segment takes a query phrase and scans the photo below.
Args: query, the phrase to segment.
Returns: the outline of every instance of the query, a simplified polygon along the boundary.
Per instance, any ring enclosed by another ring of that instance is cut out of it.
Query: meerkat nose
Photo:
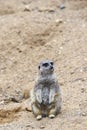
[[[53,66],[51,66],[50,69],[53,69]]]

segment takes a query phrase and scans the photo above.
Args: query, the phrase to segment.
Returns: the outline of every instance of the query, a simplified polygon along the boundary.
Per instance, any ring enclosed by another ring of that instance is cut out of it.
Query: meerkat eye
[[[40,66],[38,66],[38,69],[40,69]]]
[[[47,63],[43,63],[43,65],[41,66],[47,67],[50,65]]]
[[[55,63],[51,62],[49,63],[52,65]]]

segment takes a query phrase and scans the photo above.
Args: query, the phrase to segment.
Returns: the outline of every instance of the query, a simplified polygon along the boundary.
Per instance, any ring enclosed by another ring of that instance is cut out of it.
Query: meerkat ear
[[[38,66],[38,69],[40,69],[40,66]]]

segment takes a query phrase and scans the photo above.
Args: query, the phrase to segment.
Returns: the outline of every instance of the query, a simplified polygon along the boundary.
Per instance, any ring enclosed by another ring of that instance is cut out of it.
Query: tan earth
[[[87,0],[26,0],[0,0],[0,130],[38,130],[42,129],[47,130],[87,130]],[[44,118],[40,121],[37,121],[31,111],[29,98],[24,100],[25,96],[27,98],[27,94],[24,96],[24,92],[28,93],[29,91],[34,85],[37,74],[38,69],[37,68],[39,62],[45,59],[52,59],[55,63],[55,70],[58,76],[58,80],[62,91],[63,101],[61,113],[54,119]]]

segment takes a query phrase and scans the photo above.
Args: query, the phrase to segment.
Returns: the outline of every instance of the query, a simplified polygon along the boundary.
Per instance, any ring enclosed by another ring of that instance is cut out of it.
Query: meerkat
[[[57,77],[54,72],[54,65],[53,61],[48,60],[40,62],[39,66],[38,67],[38,77],[36,81],[35,85],[31,90],[30,95],[31,101],[31,105],[32,111],[35,116],[37,119],[38,120],[42,119],[42,117],[44,117],[48,116],[49,118],[53,118],[59,113],[60,113],[62,103],[62,99],[61,92],[60,88],[58,84]]]

